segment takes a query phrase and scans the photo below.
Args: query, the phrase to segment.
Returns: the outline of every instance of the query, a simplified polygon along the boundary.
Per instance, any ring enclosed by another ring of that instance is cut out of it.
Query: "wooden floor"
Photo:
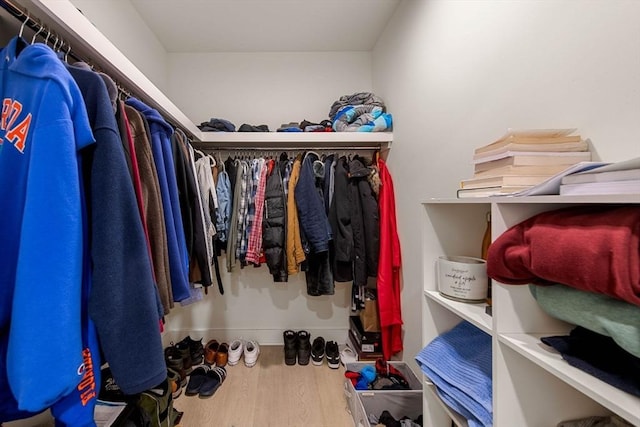
[[[353,427],[354,423],[346,408],[346,402],[344,392],[344,368],[330,370],[325,361],[322,366],[315,366],[311,363],[306,366],[295,365],[285,366],[282,346],[263,346],[257,365],[252,368],[247,368],[242,361],[236,366],[227,366],[227,379],[211,398],[203,399],[196,396],[185,396],[184,393],[174,401],[174,408],[184,412],[180,427],[214,426],[219,427],[280,427],[284,426],[307,427]]]

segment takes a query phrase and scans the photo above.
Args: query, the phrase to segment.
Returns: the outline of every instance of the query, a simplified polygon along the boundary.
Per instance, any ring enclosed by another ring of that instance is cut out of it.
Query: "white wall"
[[[388,161],[395,183],[398,218],[403,254],[403,298],[405,345],[404,359],[411,362],[422,347],[420,325],[422,285],[420,221],[422,217],[420,202],[432,197],[454,198],[460,180],[474,174],[470,162],[474,148],[494,141],[509,128],[553,128],[576,127],[582,136],[591,140],[597,156],[607,162],[640,156],[640,2],[633,0],[596,1],[489,1],[403,0],[375,48],[373,58],[374,90],[386,100],[395,120],[394,141]]]
[[[128,0],[70,0],[131,62],[133,62],[160,90],[166,90],[167,79],[166,66],[166,51],[142,19],[137,11]]]
[[[168,95],[179,108],[197,124],[214,117],[228,119],[238,127],[244,123],[255,125],[266,123],[273,132],[283,123],[306,121],[318,122],[327,118],[332,103],[342,95],[371,90],[371,54],[363,52],[261,53],[168,54]],[[351,297],[351,284],[336,284],[335,296],[311,297],[307,295],[303,272],[291,277],[288,284],[274,284],[266,266],[257,269],[250,267],[235,270],[230,276],[223,267],[224,296],[220,296],[216,290],[202,301],[192,306],[173,310],[168,317],[165,341],[182,338],[191,330],[197,336],[229,340],[240,336],[246,339],[257,339],[264,344],[282,344],[282,331],[289,329],[311,331],[312,338],[319,335],[342,343],[346,341]],[[219,259],[224,266],[224,255]]]
[[[318,122],[327,118],[332,103],[342,95],[371,90],[371,52],[253,52],[248,53],[168,54],[168,83],[167,94],[180,109],[197,124],[215,117],[229,120],[238,127],[244,123],[255,125],[266,124],[274,132],[282,123],[299,122],[305,119],[312,122]]]

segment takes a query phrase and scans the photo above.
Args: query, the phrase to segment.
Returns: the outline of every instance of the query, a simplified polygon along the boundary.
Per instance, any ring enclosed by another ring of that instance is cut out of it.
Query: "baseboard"
[[[189,335],[193,339],[201,339],[205,344],[208,340],[215,339],[221,342],[229,342],[235,339],[240,338],[247,340],[254,340],[263,345],[283,345],[283,330],[269,329],[209,329],[205,330],[167,330],[163,333],[162,340],[165,347],[172,342],[176,343]],[[347,341],[348,333],[348,328],[342,329],[303,329],[310,333],[312,342],[315,337],[321,336],[327,341],[331,340],[336,341],[339,345],[343,345]]]

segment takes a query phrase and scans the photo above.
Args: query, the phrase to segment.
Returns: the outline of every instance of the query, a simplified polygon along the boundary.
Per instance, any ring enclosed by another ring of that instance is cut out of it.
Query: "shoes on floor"
[[[201,398],[208,398],[212,396],[218,389],[222,384],[226,378],[227,374],[225,368],[220,366],[216,366],[208,370],[202,383],[199,388],[198,395]]]
[[[218,367],[223,367],[227,365],[228,361],[228,356],[229,348],[228,344],[223,342],[219,345],[215,360],[217,368]]]
[[[178,350],[182,351],[186,350],[188,353],[190,358],[189,361],[191,366],[195,366],[201,364],[203,359],[204,354],[204,350],[202,342],[202,338],[199,340],[193,340],[189,335],[175,345]]]
[[[284,346],[284,357],[286,365],[295,365],[296,363],[298,352],[298,337],[297,333],[292,330],[286,330],[283,332]]]
[[[189,365],[190,367],[190,357],[187,357],[184,352],[182,352],[175,347],[174,345],[170,345],[164,349],[164,354],[165,360],[167,367],[177,371],[182,378],[186,378],[187,374],[187,370],[186,366]]]
[[[238,364],[243,354],[244,345],[241,339],[234,339],[229,345],[228,355],[228,359],[227,363],[231,366]]]
[[[200,389],[206,378],[208,371],[213,369],[206,365],[202,365],[194,369],[191,374],[187,385],[185,391],[185,395],[190,396],[197,395],[200,391]]]
[[[256,341],[250,340],[245,343],[244,348],[244,360],[245,366],[249,367],[253,367],[257,362],[260,351],[260,347]]]
[[[204,349],[204,363],[208,365],[214,365],[216,362],[216,356],[219,349],[220,345],[218,341],[214,339],[208,341]]]
[[[340,356],[338,344],[334,341],[327,341],[325,349],[325,354],[327,361],[329,367],[333,369],[338,369],[340,365]]]
[[[310,360],[311,352],[310,334],[306,331],[302,330],[297,332],[298,344],[298,349],[297,356],[299,365],[308,365]]]
[[[178,372],[170,368],[167,368],[167,377],[172,395],[172,398],[175,399],[179,397],[182,393],[182,387],[185,385],[181,383],[183,381]],[[186,382],[186,377],[185,380]]]
[[[352,348],[347,345],[346,345],[342,351],[340,353],[340,362],[345,366],[349,363],[353,363],[358,361],[358,357]]]
[[[322,366],[325,354],[325,341],[323,337],[316,337],[313,342],[311,349],[311,360],[313,365],[318,366]]]

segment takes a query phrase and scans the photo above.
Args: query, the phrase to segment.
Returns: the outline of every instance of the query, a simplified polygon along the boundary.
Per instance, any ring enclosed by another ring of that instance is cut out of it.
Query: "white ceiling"
[[[367,51],[372,49],[398,4],[400,0],[130,0],[135,9],[168,52],[228,52]]]

